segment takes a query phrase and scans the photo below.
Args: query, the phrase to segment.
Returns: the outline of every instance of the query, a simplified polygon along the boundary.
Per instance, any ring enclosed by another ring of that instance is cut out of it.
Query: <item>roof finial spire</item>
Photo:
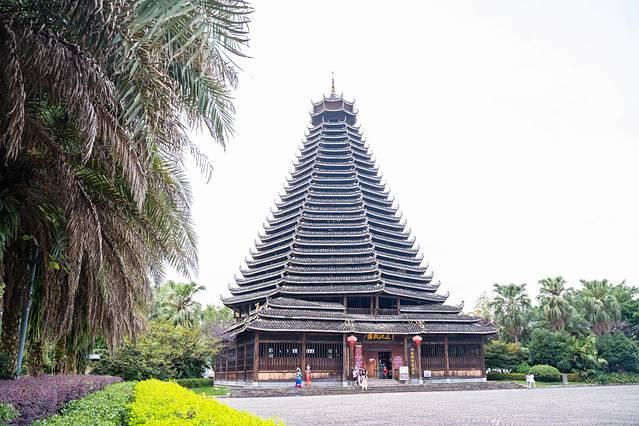
[[[336,95],[335,90],[334,73],[335,72],[331,72],[332,77],[331,78],[331,95],[334,96]]]

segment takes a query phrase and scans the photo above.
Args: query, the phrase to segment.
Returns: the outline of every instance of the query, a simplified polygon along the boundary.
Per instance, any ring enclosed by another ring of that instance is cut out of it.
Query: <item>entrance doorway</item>
[[[378,354],[377,372],[376,377],[380,379],[392,379],[393,370],[392,365],[392,352],[388,351],[379,351]]]

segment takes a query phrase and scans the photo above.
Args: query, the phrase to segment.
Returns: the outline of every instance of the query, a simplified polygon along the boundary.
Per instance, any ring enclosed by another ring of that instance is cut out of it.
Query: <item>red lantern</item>
[[[352,335],[347,338],[347,341],[350,346],[354,346],[357,341],[358,340],[356,336]]]
[[[417,335],[412,338],[412,340],[418,347],[422,342],[422,337],[418,335]]]

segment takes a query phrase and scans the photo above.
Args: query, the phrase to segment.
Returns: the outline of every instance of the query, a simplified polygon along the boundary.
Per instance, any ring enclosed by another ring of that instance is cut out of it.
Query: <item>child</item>
[[[361,385],[362,391],[367,391],[368,389],[368,380],[366,376],[364,375],[361,379]]]
[[[295,387],[297,388],[301,388],[302,386],[302,372],[300,368],[298,367],[295,374]]]

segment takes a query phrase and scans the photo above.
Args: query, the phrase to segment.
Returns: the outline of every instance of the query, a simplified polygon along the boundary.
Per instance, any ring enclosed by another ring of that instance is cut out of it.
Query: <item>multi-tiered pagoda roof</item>
[[[285,189],[266,224],[234,286],[228,286],[232,296],[224,299],[223,303],[242,315],[231,331],[238,332],[248,329],[278,331],[313,331],[347,333],[387,333],[400,334],[431,333],[494,334],[494,328],[480,323],[479,318],[460,314],[460,307],[444,304],[448,296],[437,293],[440,283],[434,276],[385,185],[367,143],[363,140],[356,118],[354,104],[334,94],[312,105],[311,125]],[[352,308],[347,300],[354,297],[376,299],[365,309]],[[390,308],[379,305],[379,298],[393,301]]]

